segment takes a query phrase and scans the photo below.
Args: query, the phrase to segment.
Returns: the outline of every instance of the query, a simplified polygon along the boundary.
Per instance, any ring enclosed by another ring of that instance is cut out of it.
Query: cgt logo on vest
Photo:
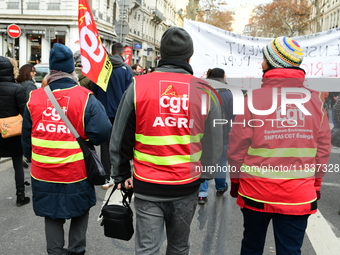
[[[51,100],[47,99],[47,107],[42,113],[42,121],[38,123],[37,130],[54,133],[52,132],[61,133],[70,133],[70,131],[66,125],[65,125],[60,116],[58,112],[54,107],[50,101]],[[69,104],[70,98],[68,97],[61,97],[63,98],[57,99],[57,100],[65,114],[67,115],[67,107]]]
[[[189,84],[181,82],[173,81],[160,81],[159,90],[160,94],[159,99],[160,112],[161,116],[157,116],[154,121],[153,127],[162,126],[160,127],[165,127],[192,128],[195,120],[188,118],[189,102]],[[174,115],[178,115],[178,117],[174,117]],[[170,115],[172,116],[165,116]]]

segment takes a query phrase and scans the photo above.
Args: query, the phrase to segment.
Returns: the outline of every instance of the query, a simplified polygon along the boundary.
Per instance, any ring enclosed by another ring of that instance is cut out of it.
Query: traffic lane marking
[[[313,214],[309,217],[306,232],[309,239],[317,255],[334,255],[339,254],[340,248],[340,240],[336,236],[329,225],[326,220],[321,213],[319,209],[316,214]]]

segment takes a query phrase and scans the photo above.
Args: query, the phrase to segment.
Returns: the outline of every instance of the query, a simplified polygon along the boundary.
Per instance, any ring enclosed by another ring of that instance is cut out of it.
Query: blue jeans
[[[222,191],[226,186],[226,172],[224,171],[217,171],[215,177],[215,187],[217,191]],[[208,195],[208,193],[209,181],[207,180],[202,183],[201,183],[199,191],[198,197],[207,197]],[[228,144],[225,144],[223,148],[223,152],[219,162],[218,164],[221,168],[227,166],[227,157],[226,159]]]
[[[163,241],[164,231],[164,225],[166,230],[167,242],[167,246],[166,255],[185,255],[189,254],[189,243],[190,227],[195,211],[197,204],[197,191],[195,193],[175,201],[163,202],[154,202],[148,201],[135,197],[134,203],[136,214],[135,253],[137,255],[153,255],[158,254]]]
[[[273,226],[274,233],[276,252],[277,255],[300,255],[305,232],[309,215],[288,215],[273,213],[267,213],[254,211],[243,207],[241,210],[243,214],[244,222],[244,230],[241,251],[241,255],[262,255],[264,247],[268,225],[271,219]]]

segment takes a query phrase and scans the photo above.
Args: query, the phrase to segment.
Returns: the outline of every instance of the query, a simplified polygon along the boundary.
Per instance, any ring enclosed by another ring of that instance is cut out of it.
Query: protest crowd
[[[17,207],[33,203],[34,214],[44,218],[47,254],[86,254],[86,234],[91,208],[97,203],[94,184],[89,181],[84,151],[78,140],[83,138],[90,149],[100,148],[99,158],[104,170],[103,181],[100,185],[103,189],[116,188],[133,195],[135,254],[158,254],[163,241],[162,234],[165,230],[167,242],[166,254],[190,254],[190,226],[196,209],[210,202],[208,195],[209,182],[214,181],[215,197],[232,196],[241,209],[244,229],[240,254],[263,254],[268,225],[273,224],[275,238],[276,254],[300,254],[309,216],[317,212],[318,200],[322,198],[321,188],[331,150],[331,132],[330,123],[339,124],[340,104],[336,94],[319,92],[304,87],[305,71],[301,68],[304,58],[304,53],[298,42],[288,37],[279,37],[272,40],[263,48],[262,75],[261,88],[242,92],[242,98],[234,96],[227,83],[228,70],[213,66],[208,70],[205,78],[197,78],[189,62],[195,50],[191,36],[185,29],[173,26],[167,29],[161,38],[160,49],[161,58],[156,67],[143,67],[137,63],[131,67],[124,62],[124,47],[120,42],[112,46],[113,51],[107,56],[113,68],[105,88],[82,74],[81,52],[73,52],[63,44],[55,43],[50,51],[49,64],[50,72],[44,79],[44,85],[39,89],[35,84],[35,65],[28,64],[18,68],[16,60],[0,56],[0,120],[4,121],[10,117],[22,116],[21,133],[10,137],[6,136],[6,127],[1,126],[0,157],[12,158]],[[61,117],[47,90],[51,92],[78,134],[78,138],[68,131],[69,127]],[[67,220],[71,220],[68,247],[64,247],[64,225]],[[234,100],[244,100],[244,114],[234,114]],[[24,170],[27,166],[30,170],[31,182],[24,182]],[[27,196],[24,188],[32,185],[32,197]],[[274,99],[282,107],[272,107]]]

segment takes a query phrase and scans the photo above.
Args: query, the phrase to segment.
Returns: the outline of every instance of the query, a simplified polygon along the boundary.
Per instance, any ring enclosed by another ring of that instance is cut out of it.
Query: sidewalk
[[[0,158],[0,164],[8,161],[12,159],[10,158]]]

